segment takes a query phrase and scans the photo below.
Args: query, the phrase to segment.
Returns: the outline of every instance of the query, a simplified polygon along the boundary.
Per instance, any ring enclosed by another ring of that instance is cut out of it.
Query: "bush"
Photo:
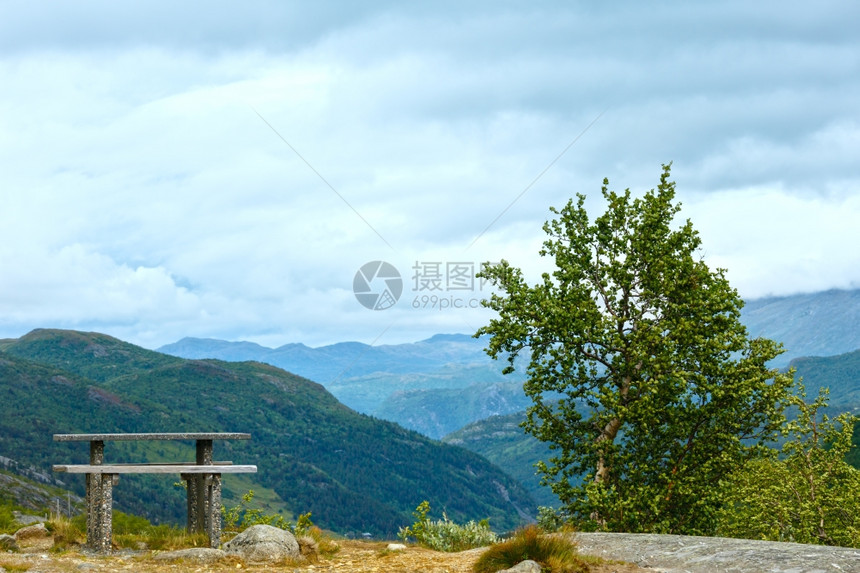
[[[498,541],[496,534],[491,531],[487,519],[479,522],[470,521],[463,525],[457,524],[448,519],[447,515],[443,513],[443,519],[432,521],[426,516],[430,510],[429,502],[424,500],[413,513],[416,521],[410,526],[399,530],[398,537],[404,540],[414,539],[418,543],[433,550],[451,552],[486,546]]]
[[[532,560],[540,564],[543,570],[555,573],[588,573],[589,565],[578,557],[575,543],[560,536],[541,535],[541,530],[538,526],[532,525],[518,531],[512,538],[492,546],[480,556],[472,569],[477,573],[490,573],[509,568],[525,560]]]
[[[718,516],[718,535],[733,537],[855,547],[860,547],[860,472],[845,462],[845,455],[852,447],[852,435],[856,417],[845,413],[831,420],[825,415],[818,417],[818,411],[827,406],[827,391],[823,391],[813,403],[805,404],[802,385],[799,397],[793,397],[791,403],[798,408],[798,419],[786,425],[784,434],[788,439],[782,447],[782,459],[773,456],[748,462],[726,482],[724,505]]]
[[[252,502],[255,495],[253,489],[243,495],[239,504],[231,508],[222,507],[221,510],[224,521],[223,530],[229,532],[240,532],[254,525],[269,525],[292,532],[297,536],[301,536],[307,533],[314,525],[312,521],[310,512],[298,516],[295,526],[281,516],[274,514],[265,514],[261,508],[252,507]]]

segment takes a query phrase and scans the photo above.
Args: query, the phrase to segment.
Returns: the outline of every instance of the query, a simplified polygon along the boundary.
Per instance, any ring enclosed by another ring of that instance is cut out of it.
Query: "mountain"
[[[183,359],[147,350],[101,334],[38,329],[14,341],[4,341],[0,353],[0,455],[40,468],[49,475],[51,463],[80,463],[86,459],[86,443],[52,443],[53,433],[106,432],[183,432],[238,431],[252,433],[251,441],[216,443],[216,457],[258,465],[259,473],[225,481],[225,499],[235,499],[251,487],[295,513],[311,511],[315,522],[334,531],[390,535],[411,521],[411,512],[424,498],[457,521],[488,517],[495,529],[512,529],[532,513],[535,503],[519,484],[483,458],[467,450],[435,442],[395,424],[362,415],[341,404],[319,384],[264,363]],[[162,477],[128,475],[115,490],[116,508],[145,516],[154,521],[180,520],[184,514],[184,492]],[[193,447],[171,442],[116,442],[106,444],[106,456],[115,461],[174,461],[193,456]],[[83,493],[83,479],[61,475],[76,493]]]
[[[761,298],[747,301],[740,318],[752,336],[769,338],[783,343],[786,352],[771,362],[776,367],[784,367],[796,358],[808,356],[833,356],[860,349],[860,289],[848,290],[834,290],[780,297]]]
[[[525,419],[524,411],[502,416],[493,416],[472,423],[442,438],[443,442],[454,445],[459,445],[480,454],[500,467],[506,467],[509,474],[520,482],[540,506],[558,506],[558,499],[547,486],[542,486],[535,465],[540,460],[547,460],[552,453],[546,445],[530,435],[526,435],[520,425]]]
[[[836,356],[820,357],[803,357],[792,360],[790,366],[796,369],[795,380],[802,378],[808,399],[812,400],[817,396],[820,388],[829,388],[829,408],[841,411],[860,409],[860,349],[856,351]]]
[[[393,421],[432,437],[438,437],[462,425],[492,415],[505,415],[522,409],[525,396],[510,394],[510,385],[523,382],[522,373],[506,377],[501,374],[503,363],[491,361],[483,351],[487,341],[462,334],[448,334],[409,344],[370,346],[353,342],[313,348],[300,344],[289,344],[272,350],[252,343],[186,338],[158,349],[168,354],[190,358],[217,358],[225,360],[254,360],[275,365],[321,383],[341,401],[355,410]],[[783,342],[787,351],[772,362],[774,367],[786,367],[791,360],[804,356],[829,356],[860,349],[860,288],[748,300],[740,317],[752,336],[763,336]]]
[[[532,403],[522,390],[522,382],[505,382],[475,385],[464,388],[444,389],[435,388],[393,392],[376,411],[375,415],[384,419],[397,419],[400,424],[433,438],[440,438],[476,420],[523,410]]]
[[[449,364],[471,365],[476,364],[492,364],[492,360],[483,353],[484,342],[462,334],[440,334],[423,341],[405,344],[373,346],[356,342],[345,342],[314,348],[298,343],[288,344],[274,349],[247,342],[229,342],[212,339],[186,338],[158,349],[161,353],[188,358],[213,358],[230,361],[254,360],[274,365],[327,386],[341,380],[357,379],[380,373],[393,374],[404,374],[433,372]]]
[[[482,351],[487,341],[462,334],[440,334],[423,341],[408,344],[372,346],[354,342],[345,342],[313,349],[302,344],[289,344],[272,350],[252,343],[189,338],[161,347],[158,351],[186,358],[215,358],[225,360],[253,360],[275,365],[323,384],[338,400],[357,411],[392,421],[436,439],[467,423],[490,415],[514,412],[524,407],[524,395],[515,389],[521,382],[512,382],[511,377],[502,374],[503,364],[492,360]]]

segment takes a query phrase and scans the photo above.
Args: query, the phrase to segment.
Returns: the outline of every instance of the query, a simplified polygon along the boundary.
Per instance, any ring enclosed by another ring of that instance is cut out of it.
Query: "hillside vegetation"
[[[53,433],[98,432],[239,431],[252,433],[252,441],[216,443],[215,457],[259,465],[259,473],[240,482],[225,481],[225,497],[234,499],[250,486],[271,492],[273,500],[295,513],[311,511],[317,524],[341,532],[390,534],[409,522],[411,509],[424,498],[456,520],[489,518],[493,527],[502,531],[519,525],[533,510],[535,503],[517,482],[476,454],[457,447],[440,444],[394,424],[358,414],[337,401],[323,386],[269,365],[252,362],[230,363],[213,360],[187,360],[149,351],[101,334],[39,329],[19,339],[3,343],[0,362],[0,455],[50,471],[51,463],[86,461],[86,443],[53,443]],[[117,508],[157,521],[180,521],[184,514],[184,492],[164,477],[124,476],[115,493]],[[193,459],[193,446],[170,442],[122,442],[106,444],[106,457],[114,461],[176,461]],[[59,476],[80,494],[83,490],[83,478]]]

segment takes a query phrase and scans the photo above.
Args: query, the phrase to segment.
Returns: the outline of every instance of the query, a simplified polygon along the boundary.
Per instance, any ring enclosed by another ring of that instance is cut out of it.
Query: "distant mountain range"
[[[490,360],[483,351],[487,341],[464,334],[447,334],[408,344],[370,346],[352,341],[313,349],[302,344],[290,344],[274,349],[251,343],[189,338],[161,347],[158,351],[187,358],[217,358],[223,360],[254,360],[271,364],[321,383],[342,402],[357,411],[390,420],[437,439],[472,422],[494,415],[504,415],[522,410],[529,402],[519,389],[524,378],[521,372],[506,376],[501,375],[502,364]],[[770,338],[784,343],[786,352],[771,363],[775,367],[785,367],[793,359],[804,356],[830,356],[860,349],[860,288],[749,300],[740,317],[752,335]]]
[[[250,488],[273,510],[295,515],[310,511],[316,524],[343,533],[370,533],[389,536],[412,521],[411,512],[423,499],[458,521],[487,518],[496,530],[506,531],[530,519],[536,504],[518,482],[478,455],[466,449],[444,445],[389,422],[375,419],[345,407],[317,383],[262,363],[182,359],[132,345],[102,334],[38,329],[18,339],[0,341],[0,454],[9,467],[34,466],[42,479],[83,493],[83,478],[51,473],[52,463],[83,463],[87,458],[86,443],[53,443],[53,433],[106,432],[180,432],[237,431],[251,433],[251,441],[216,443],[216,455],[239,463],[258,464],[259,473],[225,477],[224,496],[228,505]],[[185,510],[184,493],[164,476],[128,476],[115,489],[116,508],[158,521],[181,521]],[[123,462],[183,461],[193,459],[193,443],[186,446],[172,442],[118,442],[106,444],[106,457]]]
[[[795,358],[817,356],[833,356],[860,349],[860,289],[848,290],[831,290],[817,293],[749,300],[742,311],[741,318],[751,336],[769,338],[783,343],[786,352],[771,362],[776,367],[785,367]]]

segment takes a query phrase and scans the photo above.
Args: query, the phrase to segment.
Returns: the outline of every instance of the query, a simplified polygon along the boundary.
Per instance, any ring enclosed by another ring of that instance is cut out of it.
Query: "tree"
[[[712,270],[697,256],[701,241],[689,220],[673,231],[673,220],[679,211],[669,165],[664,165],[659,187],[634,200],[629,189],[620,194],[609,190],[605,179],[601,190],[608,210],[590,223],[583,195],[553,213],[559,217],[543,225],[548,237],[539,255],[554,258],[555,270],[531,287],[509,262],[486,266],[480,274],[499,290],[484,304],[499,314],[475,335],[491,335],[486,352],[494,358],[507,358],[506,374],[513,371],[516,358],[529,360],[524,391],[532,399],[524,429],[549,445],[556,454],[537,468],[581,527],[622,531],[713,533],[714,515],[720,503],[717,483],[746,460],[758,454],[784,421],[782,412],[793,376],[767,369],[766,362],[781,353],[781,346],[767,339],[750,339],[738,318],[743,302],[725,278],[723,269]]]
[[[853,448],[852,436],[857,417],[849,413],[843,413],[831,420],[824,414],[819,421],[818,411],[827,407],[828,392],[823,388],[814,403],[806,404],[802,388],[799,396],[791,396],[790,403],[797,408],[797,418],[785,426],[781,460],[775,456],[752,460],[733,474],[727,482],[725,504],[719,515],[719,534],[724,536],[854,547],[860,547],[860,472],[845,461],[846,454]]]

